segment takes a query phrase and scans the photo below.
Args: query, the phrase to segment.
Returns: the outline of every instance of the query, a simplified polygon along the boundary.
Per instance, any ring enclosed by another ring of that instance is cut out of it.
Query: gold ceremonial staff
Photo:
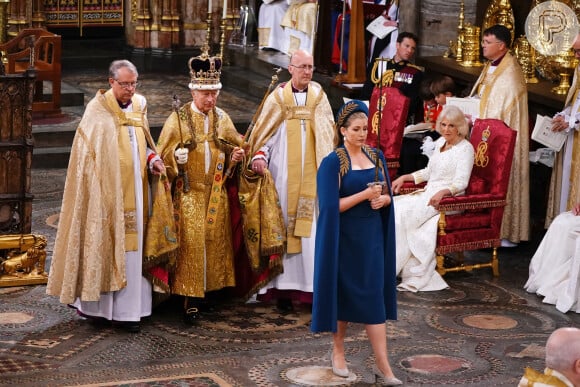
[[[266,99],[273,90],[275,86],[278,81],[278,75],[282,70],[281,66],[274,69],[274,73],[271,78],[271,81],[265,94],[252,119],[244,136],[244,143],[247,143],[247,140],[255,124],[255,123],[261,112]]]
[[[174,94],[173,99],[172,107],[177,116],[179,135],[180,133],[180,142],[179,147],[184,149],[183,134],[182,135],[181,120],[179,112],[181,103],[176,94]],[[183,192],[189,192],[190,188],[189,178],[187,172],[183,164],[178,164],[178,168],[179,174],[183,179]]]
[[[274,73],[271,78],[271,81],[265,94],[252,119],[244,135],[242,147],[246,153],[249,145],[247,141],[252,131],[257,119],[262,111],[265,101],[269,95],[275,87],[278,81],[278,75],[282,70],[281,66],[274,69]],[[226,172],[226,177],[232,177],[234,168],[231,165]],[[246,165],[246,154],[244,154],[244,158],[241,165]]]

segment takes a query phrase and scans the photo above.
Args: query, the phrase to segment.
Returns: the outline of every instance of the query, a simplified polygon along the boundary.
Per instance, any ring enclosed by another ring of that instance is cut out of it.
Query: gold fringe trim
[[[263,255],[269,256],[278,254],[279,255],[283,254],[285,250],[284,244],[279,246],[274,246],[267,248],[262,248],[260,252]]]
[[[442,255],[447,254],[452,252],[463,251],[475,250],[487,248],[499,247],[501,244],[501,238],[492,239],[470,242],[441,246],[436,246],[436,254]]]
[[[507,202],[505,199],[497,199],[499,200],[480,201],[476,202],[462,203],[449,203],[439,204],[439,210],[442,211],[471,210],[476,209],[480,209],[500,207],[505,206]]]
[[[269,269],[269,275],[263,280],[258,282],[246,293],[245,298],[247,300],[255,294],[262,288],[283,272],[282,256],[278,255],[276,258],[272,258],[268,257],[269,261],[268,267]]]

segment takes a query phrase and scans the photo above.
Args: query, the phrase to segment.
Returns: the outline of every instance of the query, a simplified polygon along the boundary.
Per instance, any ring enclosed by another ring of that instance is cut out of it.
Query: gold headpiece
[[[220,80],[222,64],[222,58],[217,56],[210,57],[205,50],[200,56],[189,58],[188,65],[190,72],[191,80],[188,87],[192,90],[220,90],[222,87]]]

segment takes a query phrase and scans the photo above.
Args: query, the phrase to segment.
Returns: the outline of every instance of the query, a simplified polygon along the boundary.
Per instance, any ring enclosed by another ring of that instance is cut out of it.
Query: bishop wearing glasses
[[[283,312],[293,310],[293,301],[311,304],[313,287],[314,259],[314,248],[318,210],[316,194],[316,174],[322,159],[334,149],[334,120],[332,110],[327,97],[320,84],[312,81],[314,68],[312,55],[305,50],[296,50],[291,57],[288,68],[291,77],[290,81],[279,85],[266,99],[262,109],[248,138],[251,159],[247,167],[250,172],[262,177],[266,181],[272,181],[278,195],[285,227],[286,248],[284,252],[267,257],[274,268],[280,262],[283,266],[283,273],[273,278],[266,276],[258,279],[259,298],[277,300],[278,309]]]

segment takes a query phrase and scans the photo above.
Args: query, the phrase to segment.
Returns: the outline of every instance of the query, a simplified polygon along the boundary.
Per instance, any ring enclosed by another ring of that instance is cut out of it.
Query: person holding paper
[[[490,27],[483,32],[482,44],[484,57],[488,60],[483,69],[471,92],[470,97],[480,98],[479,118],[492,118],[502,120],[512,129],[518,132],[507,195],[507,203],[504,213],[501,232],[502,246],[515,246],[521,241],[528,241],[530,229],[529,186],[529,145],[528,104],[527,89],[524,76],[518,61],[509,51],[511,43],[511,34],[508,28],[499,24]]]
[[[580,154],[579,150],[580,144],[579,134],[580,126],[580,84],[579,79],[580,66],[578,66],[575,72],[572,84],[567,96],[564,110],[554,116],[553,121],[552,130],[567,133],[567,137],[562,150],[558,152],[554,164],[550,185],[547,213],[546,214],[545,226],[548,227],[554,218],[560,213],[571,209],[574,204],[580,201]],[[576,58],[580,59],[580,34],[578,34],[575,39],[572,46]]]
[[[370,38],[369,50],[367,63],[371,65],[377,57],[392,58],[396,52],[396,44],[399,33],[398,31],[399,21],[399,0],[384,0],[380,3],[385,3],[385,10],[382,15],[382,33],[387,32],[386,36],[379,37],[376,35],[372,34]]]
[[[449,76],[445,75],[441,75],[433,79],[430,84],[430,90],[434,97],[436,104],[441,107],[445,106],[447,101],[447,97],[455,97],[457,89],[454,79]]]
[[[517,387],[523,387],[580,386],[580,329],[573,327],[562,327],[553,331],[546,342],[545,349],[545,368],[543,372],[539,372],[530,367],[526,367],[525,372]]]
[[[436,121],[438,115],[442,109],[442,106],[437,104],[434,94],[431,91],[431,79],[424,79],[420,86],[419,94],[423,104],[423,121],[413,125],[405,126],[400,159],[400,164],[405,167],[400,169],[399,174],[411,173],[415,171],[426,167],[429,159],[434,149],[434,141],[441,136],[435,130]]]

